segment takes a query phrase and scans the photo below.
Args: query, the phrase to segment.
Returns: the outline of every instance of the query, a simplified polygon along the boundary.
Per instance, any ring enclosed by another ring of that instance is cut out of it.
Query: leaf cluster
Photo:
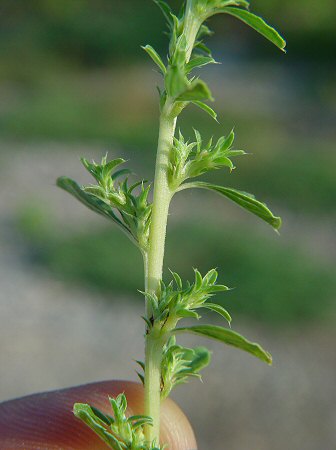
[[[195,278],[193,283],[188,282],[184,285],[178,273],[172,272],[173,280],[167,285],[161,281],[159,294],[144,293],[150,306],[152,314],[151,319],[145,318],[147,325],[147,336],[163,337],[167,342],[164,349],[161,367],[161,394],[164,399],[176,385],[187,382],[190,377],[196,377],[200,378],[199,371],[208,365],[210,361],[210,353],[206,348],[202,347],[191,349],[176,345],[174,335],[181,333],[191,333],[219,341],[247,352],[271,365],[272,360],[271,355],[258,344],[251,342],[244,337],[229,328],[211,325],[200,325],[177,328],[177,324],[181,319],[188,318],[199,320],[201,317],[197,310],[202,308],[207,309],[218,314],[231,325],[231,317],[227,310],[219,304],[207,301],[218,292],[228,291],[228,287],[217,283],[218,272],[213,269],[203,276],[195,268]],[[145,372],[145,366],[142,362],[137,361]],[[140,379],[144,381],[143,375],[138,373]]]
[[[183,5],[179,13],[175,14],[167,3],[162,0],[154,0],[161,10],[167,22],[170,36],[169,51],[166,65],[154,48],[148,45],[143,48],[149,55],[158,67],[164,78],[164,91],[160,91],[161,101],[161,106],[173,105],[172,112],[176,117],[190,102],[202,109],[216,120],[216,113],[204,102],[212,99],[212,94],[206,83],[197,76],[188,77],[193,70],[209,64],[216,63],[204,41],[212,32],[205,23],[208,19],[217,14],[228,14],[238,19],[256,31],[283,51],[287,43],[275,29],[270,26],[260,17],[249,11],[249,2],[245,0],[187,0]]]
[[[206,348],[202,347],[191,349],[176,345],[176,341],[173,334],[177,324],[181,319],[192,318],[201,319],[200,315],[196,310],[203,308],[210,310],[222,316],[230,324],[232,318],[225,308],[218,304],[207,301],[218,292],[228,291],[228,286],[216,284],[218,273],[214,268],[203,276],[196,268],[194,283],[187,282],[184,286],[178,273],[172,272],[173,280],[167,285],[161,281],[160,290],[158,294],[148,292],[144,293],[151,310],[152,315],[150,319],[144,318],[147,324],[147,334],[159,338],[163,336],[165,342],[161,366],[161,397],[165,398],[176,385],[187,382],[190,377],[196,377],[200,378],[199,371],[210,363],[210,353]],[[137,361],[145,373],[145,365],[140,361]],[[139,379],[144,383],[144,376],[138,372]]]
[[[126,161],[121,158],[108,161],[105,155],[99,164],[91,162],[82,157],[82,162],[84,166],[96,180],[97,184],[93,184],[80,186],[74,181],[66,177],[60,177],[57,181],[57,185],[76,197],[80,202],[96,212],[108,218],[118,225],[135,244],[144,252],[147,248],[152,206],[148,201],[148,195],[150,191],[150,185],[145,186],[145,181],[139,181],[129,186],[128,181],[129,169],[124,169],[114,170]]]
[[[180,131],[178,138],[174,138],[174,142],[169,153],[168,178],[170,189],[174,192],[191,188],[198,188],[210,190],[219,194],[227,198],[249,212],[257,216],[277,230],[281,227],[281,219],[273,214],[271,210],[263,203],[259,201],[251,194],[229,187],[219,186],[208,182],[196,181],[185,183],[189,179],[198,177],[211,170],[227,167],[231,172],[235,167],[232,161],[232,157],[247,155],[243,150],[236,150],[232,149],[235,135],[233,129],[228,136],[219,138],[214,145],[211,138],[205,146],[199,132],[194,130],[196,139],[195,143],[186,141]]]
[[[233,129],[228,136],[219,138],[214,145],[212,137],[207,144],[203,143],[200,133],[196,130],[194,130],[196,142],[186,142],[180,131],[178,138],[174,138],[174,143],[170,151],[169,157],[168,176],[170,186],[173,191],[177,190],[183,182],[190,178],[195,178],[211,170],[218,169],[226,167],[231,171],[235,168],[231,158],[247,154],[242,150],[233,150],[232,147],[234,140],[234,134]]]
[[[103,413],[96,408],[87,404],[76,403],[74,406],[74,415],[85,423],[111,448],[115,450],[161,450],[154,443],[148,444],[145,440],[143,427],[148,425],[152,426],[152,420],[149,416],[140,415],[126,416],[127,402],[125,394],[121,394],[114,398],[109,397],[110,404],[113,412],[113,416]]]
[[[207,348],[203,347],[198,347],[194,349],[187,348],[176,344],[176,337],[171,335],[163,347],[161,366],[161,399],[167,398],[174,387],[180,384],[187,383],[191,377],[197,378],[201,380],[201,375],[198,373],[210,363],[211,359],[211,354]],[[145,364],[141,361],[137,360],[137,362],[143,371],[143,374],[137,371],[137,375],[144,385]]]
[[[171,336],[164,347],[162,359],[161,382],[161,398],[163,399],[169,396],[170,392],[176,386],[188,382],[189,378],[193,377],[201,379],[199,372],[209,364],[211,359],[211,355],[208,349],[204,347],[199,347],[192,349],[177,345],[175,336]]]
[[[213,99],[210,89],[205,82],[198,77],[189,75],[196,69],[207,65],[216,63],[209,50],[199,41],[195,42],[193,48],[188,48],[190,31],[186,23],[186,13],[185,8],[182,8],[179,16],[175,15],[166,2],[160,1],[156,1],[166,17],[169,26],[170,36],[169,52],[166,65],[162,60],[158,54],[152,47],[148,46],[144,48],[159,68],[164,78],[164,90],[160,92],[161,102],[161,109],[165,106],[172,106],[171,113],[176,116],[191,102],[210,114],[214,118],[216,118],[216,114],[204,101]],[[198,30],[196,34],[201,37],[202,36],[211,34],[210,30],[198,20],[194,19]]]
[[[201,319],[200,315],[196,310],[203,308],[211,310],[221,315],[230,323],[232,318],[227,311],[219,305],[207,301],[218,292],[226,291],[230,288],[224,285],[216,284],[218,274],[216,270],[212,269],[202,277],[201,273],[195,268],[195,278],[192,284],[188,280],[184,286],[180,277],[177,273],[172,272],[173,280],[167,285],[161,281],[160,290],[158,294],[146,292],[145,295],[151,307],[153,326],[169,331],[174,328],[179,320],[185,318],[192,318]]]

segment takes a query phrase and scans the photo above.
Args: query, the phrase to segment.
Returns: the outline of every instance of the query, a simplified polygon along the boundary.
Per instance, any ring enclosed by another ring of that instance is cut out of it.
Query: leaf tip
[[[271,354],[267,352],[266,353],[266,357],[267,357],[266,361],[269,366],[272,366],[273,364],[273,359]]]
[[[62,181],[64,178],[64,176],[61,176],[57,178],[56,181],[56,186],[61,187]]]
[[[280,229],[282,225],[282,221],[281,217],[279,217],[275,216],[273,220],[272,226],[273,226],[275,232],[279,235],[280,235],[279,230]]]

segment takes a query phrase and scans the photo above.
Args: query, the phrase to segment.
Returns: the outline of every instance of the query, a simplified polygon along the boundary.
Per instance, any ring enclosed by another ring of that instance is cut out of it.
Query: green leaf
[[[196,48],[200,50],[209,56],[211,56],[211,50],[202,42],[204,41],[197,41],[195,44],[194,48]]]
[[[107,425],[111,425],[114,421],[113,419],[108,417],[104,414],[98,409],[91,405],[90,406],[90,407],[95,416],[99,418],[101,420]]]
[[[144,385],[145,381],[144,377],[141,373],[140,374],[137,370],[136,373],[140,380],[143,385]]]
[[[227,152],[227,156],[230,157],[243,156],[248,154],[243,150],[230,150]]]
[[[122,169],[115,172],[111,175],[112,181],[114,181],[120,177],[124,175],[128,175],[132,173],[130,169]]]
[[[152,422],[151,418],[149,421],[147,418],[142,418],[132,424],[133,431],[134,430],[135,430],[146,425],[152,426]]]
[[[209,64],[217,64],[217,63],[214,58],[206,56],[198,56],[193,58],[187,63],[186,68],[186,72],[187,74],[191,72],[194,69],[198,67],[202,67]]]
[[[197,182],[187,183],[181,186],[182,189],[187,188],[199,188],[208,189],[216,192],[228,198],[243,208],[247,210],[260,218],[272,226],[277,231],[281,226],[281,218],[273,215],[273,214],[264,203],[256,200],[254,196],[245,192],[237,190],[232,188],[224,187],[205,182]]]
[[[196,269],[194,269],[195,277],[195,289],[198,290],[202,287],[203,283],[203,278],[200,272]]]
[[[158,6],[160,8],[170,27],[173,28],[172,10],[171,9],[170,7],[165,1],[161,0],[153,0]]]
[[[180,384],[188,382],[190,377],[195,377],[201,379],[200,371],[210,363],[211,357],[211,352],[204,347],[198,347],[194,349],[188,348],[182,346],[176,345],[176,340],[175,336],[171,336],[164,347],[161,365],[161,373],[162,377],[161,394],[162,399],[166,398],[174,387]]]
[[[176,315],[181,318],[193,318],[197,319],[197,320],[201,318],[195,311],[184,308],[181,308],[176,310]]]
[[[185,353],[185,359],[189,361],[190,372],[197,373],[201,371],[201,370],[209,365],[211,361],[211,354],[209,350],[207,348],[203,347],[198,347],[194,349],[188,354],[188,352]]]
[[[118,440],[101,425],[100,420],[95,414],[92,410],[90,406],[86,404],[76,403],[73,410],[75,416],[80,419],[90,427],[107,445],[115,450],[123,450]]]
[[[230,134],[225,138],[222,144],[222,147],[225,149],[229,149],[232,145],[234,141],[235,137],[234,130],[231,130]]]
[[[214,120],[218,122],[217,118],[217,114],[213,109],[203,102],[199,101],[193,101],[192,103],[197,106],[211,116]]]
[[[206,302],[206,303],[203,304],[202,307],[213,311],[219,314],[227,320],[229,324],[231,323],[232,319],[230,315],[226,309],[220,305]]]
[[[260,17],[253,14],[248,11],[233,7],[225,7],[220,9],[218,12],[226,13],[231,15],[239,19],[251,27],[283,51],[285,51],[286,41],[282,37],[275,29],[270,26]]]
[[[102,159],[101,164],[97,164],[89,161],[85,158],[81,158],[81,161],[84,166],[91,174],[96,180],[99,184],[102,180],[106,181],[112,175],[112,171],[118,166],[126,162],[123,158],[119,158],[106,162],[107,154]]]
[[[147,422],[148,423],[152,423],[153,421],[153,420],[150,416],[140,415],[133,415],[128,418],[128,420],[132,422],[134,421],[143,420]]]
[[[197,35],[196,39],[199,40],[203,38],[203,37],[207,37],[212,35],[213,33],[213,31],[208,28],[209,27],[203,24],[200,28]]]
[[[163,75],[167,74],[166,73],[166,68],[161,58],[154,48],[149,45],[145,45],[147,46],[142,46],[142,49],[144,49],[152,59],[154,62],[160,69]]]
[[[176,100],[179,101],[190,101],[195,102],[193,101],[209,100],[213,100],[211,92],[206,83],[201,80],[195,80],[189,84],[186,88],[184,92],[180,93],[180,94]]]
[[[135,360],[135,361],[143,370],[144,372],[145,370],[145,366],[144,362],[139,360]]]
[[[234,6],[238,6],[243,7],[247,9],[249,8],[249,1],[243,0],[224,0],[218,4],[221,7]]]
[[[65,177],[59,177],[57,180],[57,186],[63,189],[67,192],[72,195],[76,198],[83,204],[95,212],[111,220],[119,226],[127,235],[133,242],[135,242],[133,237],[130,231],[114,213],[112,208],[107,204],[93,195],[89,193],[84,192],[78,184],[73,180],[69,178]]]
[[[178,289],[181,290],[182,290],[183,286],[182,280],[180,276],[175,272],[170,271],[173,277]]]
[[[182,93],[188,88],[188,81],[182,68],[175,65],[169,66],[165,78],[165,85],[168,95],[172,97],[178,97]]]
[[[211,325],[201,325],[199,326],[186,327],[180,328],[176,328],[172,333],[191,333],[199,335],[222,342],[240,349],[245,351],[255,356],[268,364],[272,364],[272,359],[271,355],[262,348],[259,344],[248,341],[246,338],[235,332],[229,329],[217,326]]]

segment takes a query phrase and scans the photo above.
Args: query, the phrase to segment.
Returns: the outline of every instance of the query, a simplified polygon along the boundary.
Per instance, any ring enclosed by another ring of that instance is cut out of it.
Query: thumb
[[[128,414],[143,414],[143,388],[140,384],[126,381],[104,381],[66,389],[33,395],[5,402],[0,404],[0,449],[17,449],[34,450],[38,449],[51,450],[106,450],[106,446],[95,433],[73,415],[72,411],[74,402],[89,403],[106,413],[110,413],[110,407],[108,396],[115,397],[124,391],[128,402]],[[171,399],[167,399],[162,402],[161,415],[161,443],[167,444],[167,450],[196,450],[197,446],[192,428],[187,418],[178,406]]]

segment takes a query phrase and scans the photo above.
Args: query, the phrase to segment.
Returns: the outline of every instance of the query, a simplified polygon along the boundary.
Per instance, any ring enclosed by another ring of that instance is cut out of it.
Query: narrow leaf
[[[109,419],[111,418],[109,418],[98,409],[93,406],[90,405],[91,409],[95,416],[99,418],[101,420],[107,425],[112,425],[110,424],[114,422]]]
[[[211,56],[211,50],[202,42],[204,41],[197,41],[195,44],[194,48],[196,48],[200,50],[209,56]]]
[[[145,425],[153,426],[152,425],[152,420],[149,421],[148,419],[144,418],[142,418],[132,424],[132,428],[134,431],[138,428],[143,427]]]
[[[182,280],[180,276],[175,272],[170,271],[172,272],[171,273],[173,277],[178,289],[181,290],[183,286]]]
[[[152,59],[156,65],[160,68],[161,72],[162,72],[164,76],[166,72],[166,68],[160,56],[159,55],[152,46],[148,45],[144,46],[141,47],[148,53],[148,54]]]
[[[145,366],[144,362],[139,360],[135,360],[135,361],[143,370],[144,372],[145,370]]]
[[[286,41],[282,37],[275,29],[270,26],[260,17],[253,14],[248,11],[233,7],[225,7],[220,9],[219,13],[220,12],[229,14],[239,19],[251,27],[283,51],[285,51]]]
[[[112,180],[114,181],[120,177],[124,175],[128,175],[131,174],[131,170],[129,169],[121,169],[115,172],[111,175]]]
[[[205,56],[197,56],[199,57],[195,57],[188,62],[186,66],[186,73],[189,73],[194,69],[198,67],[202,67],[209,64],[216,64],[216,60],[211,57]]]
[[[239,6],[244,7],[247,9],[248,9],[250,5],[249,6],[249,1],[245,0],[225,0],[220,3],[221,8],[222,7],[227,6]]]
[[[171,8],[170,7],[165,1],[161,0],[154,0],[154,4],[155,2],[161,10],[167,21],[170,27],[173,27],[172,12]]]
[[[143,385],[144,385],[145,379],[144,381],[144,377],[141,373],[140,374],[137,370],[136,373],[140,380]]]
[[[220,305],[206,302],[206,303],[203,304],[202,307],[213,311],[219,314],[227,320],[229,324],[231,323],[232,319],[230,315],[227,310]]]
[[[213,109],[203,102],[199,101],[193,101],[192,103],[197,106],[211,116],[214,120],[218,122],[217,118],[217,114]]]
[[[273,214],[268,208],[265,204],[255,199],[253,195],[232,188],[224,187],[205,182],[199,182],[188,183],[181,186],[182,189],[194,187],[195,188],[202,188],[211,190],[223,195],[243,208],[247,210],[260,218],[272,226],[277,231],[281,226],[281,218],[273,215]]]
[[[232,145],[234,141],[235,137],[234,130],[231,130],[231,131],[227,137],[225,139],[223,144],[223,148],[225,149],[229,149]]]
[[[136,421],[140,419],[142,420],[142,419],[147,421],[148,423],[152,423],[153,421],[153,420],[150,416],[140,415],[133,415],[128,418],[129,421]]]
[[[243,150],[229,150],[226,154],[228,157],[243,156],[248,154]]]
[[[185,308],[181,308],[176,310],[176,314],[178,317],[185,318],[194,318],[198,320],[202,317],[193,310],[190,310]]]
[[[90,427],[108,446],[116,450],[122,450],[119,441],[100,424],[95,417],[94,413],[89,405],[85,404],[75,403],[73,412],[75,416],[80,419]]]
[[[209,27],[203,24],[201,26],[197,35],[197,40],[202,39],[204,37],[211,36],[213,33],[213,31],[209,29]]]
[[[198,290],[202,287],[203,281],[202,275],[200,273],[197,269],[194,269],[195,275],[195,289]]]
[[[262,348],[259,344],[248,341],[246,338],[235,332],[229,329],[217,326],[211,325],[199,325],[201,326],[196,326],[180,328],[173,330],[174,333],[191,333],[199,335],[222,342],[240,349],[245,351],[251,354],[265,362],[272,365],[272,359],[271,355]]]
[[[83,204],[95,212],[111,220],[117,224],[127,235],[133,242],[135,242],[133,237],[130,231],[123,223],[114,213],[112,207],[93,195],[89,193],[84,192],[78,184],[73,180],[66,177],[61,177],[57,179],[57,186],[63,189],[72,195],[76,198]]]

